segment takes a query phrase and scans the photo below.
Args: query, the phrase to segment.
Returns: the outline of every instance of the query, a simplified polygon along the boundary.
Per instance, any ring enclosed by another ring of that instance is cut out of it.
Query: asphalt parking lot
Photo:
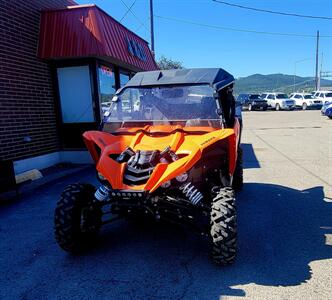
[[[88,170],[70,178],[65,178],[26,195],[18,202],[0,204],[0,299],[331,299],[332,291],[332,121],[320,115],[319,111],[268,112],[245,112],[243,137],[245,186],[243,191],[237,195],[239,236],[238,247],[238,258],[235,264],[225,268],[220,268],[212,264],[207,255],[208,251],[205,241],[187,230],[174,226],[156,225],[152,227],[119,221],[104,228],[97,244],[83,255],[72,256],[59,249],[55,243],[53,235],[53,212],[57,198],[64,186],[72,182],[85,181],[95,182],[94,172]]]

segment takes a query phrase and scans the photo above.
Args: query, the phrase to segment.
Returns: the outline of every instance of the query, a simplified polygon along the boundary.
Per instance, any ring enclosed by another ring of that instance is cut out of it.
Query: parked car
[[[314,98],[311,94],[307,93],[294,93],[290,95],[290,99],[295,101],[295,103],[296,107],[300,107],[304,110],[311,108],[314,109],[321,109],[323,104],[322,100]]]
[[[326,106],[325,112],[325,116],[326,116],[331,119],[332,119],[332,102],[328,102],[328,104]]]
[[[109,111],[110,105],[111,107],[111,102],[102,102],[101,105],[102,113],[104,114],[108,109]]]
[[[314,98],[316,98],[322,100],[323,104],[328,103],[326,102],[331,102],[332,100],[332,91],[315,91],[314,94]]]
[[[332,106],[332,101],[328,102],[325,102],[322,107],[321,110],[322,115],[325,115],[326,114],[326,110],[330,107]]]
[[[246,109],[250,111],[253,110],[267,110],[268,105],[266,100],[263,100],[261,99],[259,94],[240,94],[237,99],[237,101],[241,103],[243,109]]]
[[[262,100],[266,100],[269,107],[278,111],[281,110],[293,110],[295,107],[295,102],[294,100],[290,100],[287,94],[281,93],[264,93],[260,96]]]

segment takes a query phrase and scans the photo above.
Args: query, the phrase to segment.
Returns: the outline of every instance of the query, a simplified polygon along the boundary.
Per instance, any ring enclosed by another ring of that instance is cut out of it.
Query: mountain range
[[[271,91],[279,92],[290,93],[294,91],[297,92],[303,91],[308,92],[315,90],[315,77],[305,77],[295,76],[295,90],[294,87],[294,75],[278,74],[272,74],[266,75],[258,74],[254,74],[246,77],[240,77],[236,79],[234,92],[237,95],[241,93],[254,93],[273,92]],[[332,88],[332,80],[321,79],[321,87],[327,87]]]

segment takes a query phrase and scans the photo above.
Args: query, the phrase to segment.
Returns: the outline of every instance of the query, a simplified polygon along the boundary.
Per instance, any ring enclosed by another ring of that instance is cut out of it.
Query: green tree
[[[160,69],[164,70],[175,69],[180,69],[184,68],[182,64],[183,63],[179,61],[175,61],[170,58],[166,58],[163,54],[157,62],[158,65]]]

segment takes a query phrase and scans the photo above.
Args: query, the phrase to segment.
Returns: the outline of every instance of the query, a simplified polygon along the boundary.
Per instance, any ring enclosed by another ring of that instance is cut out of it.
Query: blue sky
[[[266,74],[278,73],[293,74],[296,65],[296,74],[300,76],[314,76],[315,70],[315,57],[316,39],[305,37],[273,36],[215,29],[167,20],[155,17],[155,47],[157,59],[163,55],[182,62],[185,67],[221,67],[238,77],[246,76],[257,73]],[[331,35],[331,38],[320,38],[320,58],[323,51],[323,71],[332,71],[332,21],[284,16],[257,12],[231,7],[216,3],[211,0],[154,0],[154,14],[158,16],[181,19],[203,24],[249,30],[314,35],[318,29],[321,35]],[[248,1],[238,0],[226,0],[232,3],[265,9],[300,14],[332,17],[332,0],[327,0],[252,0]],[[136,0],[132,10],[137,19],[129,12],[120,23],[150,42],[149,23],[149,0]],[[128,10],[121,0],[76,0],[79,4],[94,3],[119,21]],[[122,0],[130,7],[134,0]]]

